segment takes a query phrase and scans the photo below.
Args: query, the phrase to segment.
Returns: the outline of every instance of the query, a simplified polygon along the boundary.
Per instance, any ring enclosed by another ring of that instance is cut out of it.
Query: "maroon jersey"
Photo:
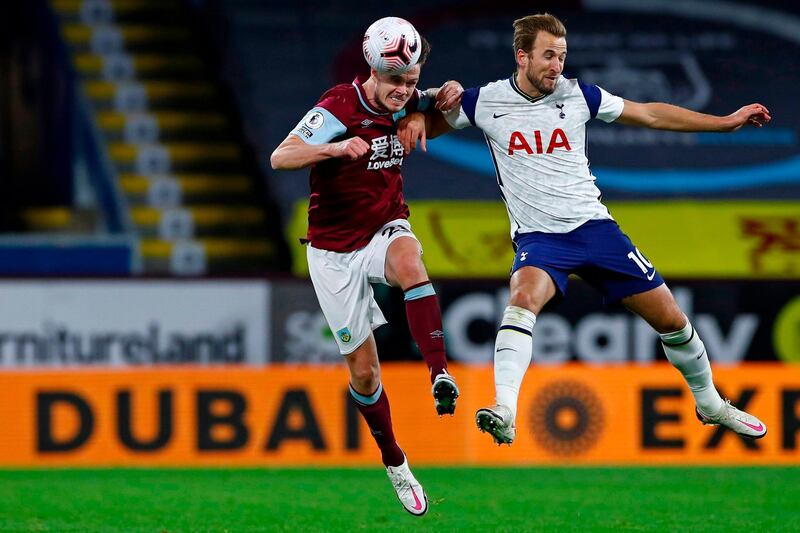
[[[357,79],[350,84],[337,85],[326,92],[292,132],[309,144],[335,142],[356,136],[362,137],[370,146],[370,150],[362,157],[354,161],[338,158],[327,159],[312,166],[310,174],[310,195],[307,239],[316,248],[339,252],[350,252],[366,245],[378,229],[391,220],[408,218],[409,212],[403,196],[403,180],[401,173],[404,151],[397,137],[396,120],[410,112],[426,107],[428,101],[417,90],[400,113],[381,113],[368,104],[361,80]]]

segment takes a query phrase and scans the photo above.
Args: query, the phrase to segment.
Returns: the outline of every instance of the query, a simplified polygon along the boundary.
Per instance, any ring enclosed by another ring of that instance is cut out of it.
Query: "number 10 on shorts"
[[[627,257],[633,261],[641,270],[646,276],[649,269],[653,269],[653,266],[643,255],[636,247],[635,249],[627,254]]]

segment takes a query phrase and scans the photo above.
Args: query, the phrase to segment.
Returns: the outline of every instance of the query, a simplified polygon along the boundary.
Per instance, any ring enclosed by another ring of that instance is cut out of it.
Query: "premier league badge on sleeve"
[[[324,121],[324,115],[318,111],[311,114],[305,121],[305,125],[313,129],[319,129],[323,125]]]

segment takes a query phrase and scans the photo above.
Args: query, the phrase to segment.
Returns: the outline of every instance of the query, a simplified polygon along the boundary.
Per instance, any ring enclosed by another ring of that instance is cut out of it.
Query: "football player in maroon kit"
[[[462,87],[453,81],[421,93],[417,88],[421,68],[431,48],[424,38],[418,63],[403,73],[381,72],[371,68],[369,77],[357,77],[352,83],[338,85],[327,91],[271,155],[271,168],[289,170],[310,167],[310,198],[308,214],[307,255],[311,279],[321,307],[350,371],[350,392],[381,451],[383,463],[403,507],[417,517],[427,512],[427,496],[409,469],[407,458],[395,440],[387,395],[381,384],[379,360],[372,330],[387,322],[375,301],[370,283],[382,283],[403,288],[409,328],[429,368],[436,413],[453,415],[459,391],[454,378],[447,371],[441,314],[438,300],[421,258],[422,249],[408,222],[409,210],[404,200],[401,168],[405,153],[397,132],[397,120],[413,111],[433,113],[459,106]]]

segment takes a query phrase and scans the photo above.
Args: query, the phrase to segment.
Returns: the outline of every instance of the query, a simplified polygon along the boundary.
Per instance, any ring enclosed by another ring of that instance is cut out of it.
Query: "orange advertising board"
[[[112,370],[0,373],[0,415],[4,423],[0,438],[0,466],[221,465],[360,465],[377,463],[380,457],[363,421],[347,396],[347,373],[343,367],[276,366],[254,369],[192,369]],[[522,387],[515,445],[498,447],[474,427],[474,411],[493,400],[493,376],[491,367],[454,367],[462,392],[456,416],[439,418],[435,414],[425,368],[419,364],[388,364],[383,366],[383,382],[391,403],[396,436],[414,464],[800,464],[800,367],[775,364],[751,364],[715,370],[716,382],[725,396],[757,415],[769,426],[769,435],[757,442],[745,441],[730,432],[700,425],[694,417],[691,397],[678,373],[668,365],[603,367],[571,366],[554,368],[532,367]]]

